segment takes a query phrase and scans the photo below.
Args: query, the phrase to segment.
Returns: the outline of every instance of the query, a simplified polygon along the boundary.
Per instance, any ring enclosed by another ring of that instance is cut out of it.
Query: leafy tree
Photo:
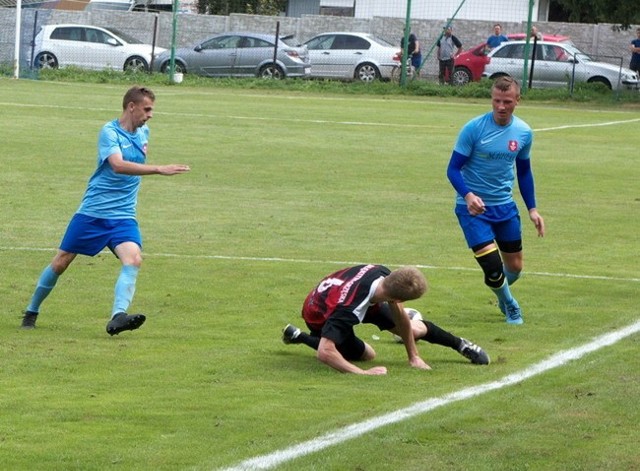
[[[247,5],[247,13],[252,14],[265,15],[270,16],[274,16],[278,15],[285,10],[286,4],[286,0],[258,0],[255,10],[251,5]]]
[[[286,0],[197,0],[197,7],[198,13],[203,13],[215,15],[228,15],[232,13],[241,13],[267,15],[276,15],[285,10]]]
[[[555,21],[564,21],[586,23],[611,23],[618,24],[623,29],[628,29],[630,25],[640,23],[640,9],[638,6],[638,0],[552,0],[550,6],[550,13],[553,12],[551,19]]]

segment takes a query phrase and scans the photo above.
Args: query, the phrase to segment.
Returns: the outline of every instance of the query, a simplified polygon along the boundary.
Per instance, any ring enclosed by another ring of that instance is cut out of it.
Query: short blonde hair
[[[386,294],[392,299],[402,302],[420,298],[428,290],[427,281],[423,273],[416,268],[411,266],[405,266],[394,271],[384,279],[384,286]]]

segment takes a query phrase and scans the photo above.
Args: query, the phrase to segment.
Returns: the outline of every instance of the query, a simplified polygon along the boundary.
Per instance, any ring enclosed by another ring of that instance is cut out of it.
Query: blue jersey
[[[98,146],[97,169],[89,180],[88,185],[77,213],[93,217],[105,219],[127,219],[136,217],[137,196],[141,180],[140,176],[118,174],[114,172],[107,159],[112,154],[121,154],[124,160],[137,163],[145,164],[146,158],[149,130],[148,126],[144,125],[132,133],[121,128],[118,118],[104,125],[99,135]]]
[[[461,171],[464,182],[471,191],[482,199],[486,205],[501,205],[514,201],[512,192],[515,176],[515,159],[529,159],[533,136],[531,128],[522,120],[513,115],[511,123],[505,126],[500,126],[494,121],[493,113],[490,112],[472,119],[460,131],[454,150],[460,154],[467,157]],[[457,204],[466,204],[463,195],[457,195]]]
[[[640,68],[640,52],[633,52],[632,55],[631,59],[630,68],[633,70],[639,70]],[[640,48],[640,38],[631,41],[631,44],[633,47]]]
[[[487,40],[487,44],[491,49],[498,47],[502,42],[506,42],[509,41],[508,37],[507,37],[503,35],[495,35],[495,34],[490,36]]]

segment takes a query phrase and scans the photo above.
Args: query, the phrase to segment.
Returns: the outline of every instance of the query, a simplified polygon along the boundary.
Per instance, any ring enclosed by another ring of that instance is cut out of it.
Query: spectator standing
[[[639,73],[640,73],[640,27],[636,31],[637,38],[631,41],[629,49],[632,54],[629,68]]]
[[[495,33],[488,37],[487,41],[486,51],[489,51],[499,46],[502,42],[506,42],[509,40],[506,36],[502,34],[502,29],[501,25],[497,23],[493,28]]]
[[[536,26],[532,26],[531,31],[531,38],[538,40],[542,40],[542,33],[539,32]]]
[[[441,85],[445,83],[445,78],[449,84],[453,84],[454,59],[462,50],[462,44],[458,38],[452,34],[452,26],[445,26],[443,36],[437,41],[437,54],[439,62],[439,82]]]
[[[410,33],[408,37],[408,46],[407,50],[408,56],[411,60],[412,65],[415,69],[419,69],[422,62],[422,58],[420,44],[417,37],[414,33]],[[404,36],[401,41],[401,46],[404,54]]]

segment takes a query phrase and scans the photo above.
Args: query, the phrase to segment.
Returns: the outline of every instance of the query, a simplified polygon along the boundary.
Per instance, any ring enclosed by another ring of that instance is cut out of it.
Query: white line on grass
[[[540,132],[560,130],[568,129],[593,127],[610,126],[620,124],[627,124],[636,122],[640,122],[640,117],[635,119],[616,121],[604,122],[600,123],[584,124],[566,125],[547,128],[543,128],[534,130],[536,132]]]
[[[230,468],[225,471],[268,470],[284,463],[363,435],[379,428],[409,419],[446,405],[459,401],[472,398],[488,392],[516,384],[547,371],[564,365],[573,360],[577,360],[588,354],[613,344],[640,331],[640,321],[621,329],[597,337],[587,344],[568,350],[558,352],[550,357],[523,370],[506,376],[499,380],[463,389],[437,398],[433,398],[416,403],[408,407],[358,423],[347,426],[314,439],[294,445],[288,448],[246,460]]]
[[[228,255],[197,255],[162,253],[145,253],[144,257],[159,257],[172,258],[214,260],[232,260],[260,262],[277,262],[290,263],[323,264],[349,266],[369,263],[358,261],[349,261],[306,259],[300,259],[276,257],[226,256]],[[526,271],[527,276],[554,277],[576,279],[600,280],[605,281],[640,282],[640,278],[632,278],[615,277],[600,275],[582,275],[566,273],[534,272],[532,271]],[[477,272],[481,270],[480,268],[461,267],[453,266],[440,266],[421,264],[412,264],[417,268],[438,270],[471,271]],[[0,246],[0,251],[38,251],[55,252],[54,248],[20,247],[12,247]],[[109,254],[111,251],[105,250],[101,254]],[[399,266],[394,264],[387,264],[388,267]]]
[[[287,122],[319,124],[331,124],[349,126],[372,126],[394,128],[417,128],[440,129],[449,128],[449,126],[439,126],[408,123],[403,124],[386,122],[344,121],[338,121],[314,119],[285,118],[279,117],[219,115],[214,114],[194,113],[181,113],[156,111],[155,115],[161,115],[202,118],[242,120],[280,122]],[[584,128],[606,126],[634,123],[640,121],[640,118],[626,120],[614,121],[599,123],[592,123],[569,125],[547,128],[535,129],[534,132],[540,132],[578,128]],[[0,106],[6,106],[61,109],[90,111],[111,111],[108,109],[58,105],[29,104],[19,103],[0,102]]]

